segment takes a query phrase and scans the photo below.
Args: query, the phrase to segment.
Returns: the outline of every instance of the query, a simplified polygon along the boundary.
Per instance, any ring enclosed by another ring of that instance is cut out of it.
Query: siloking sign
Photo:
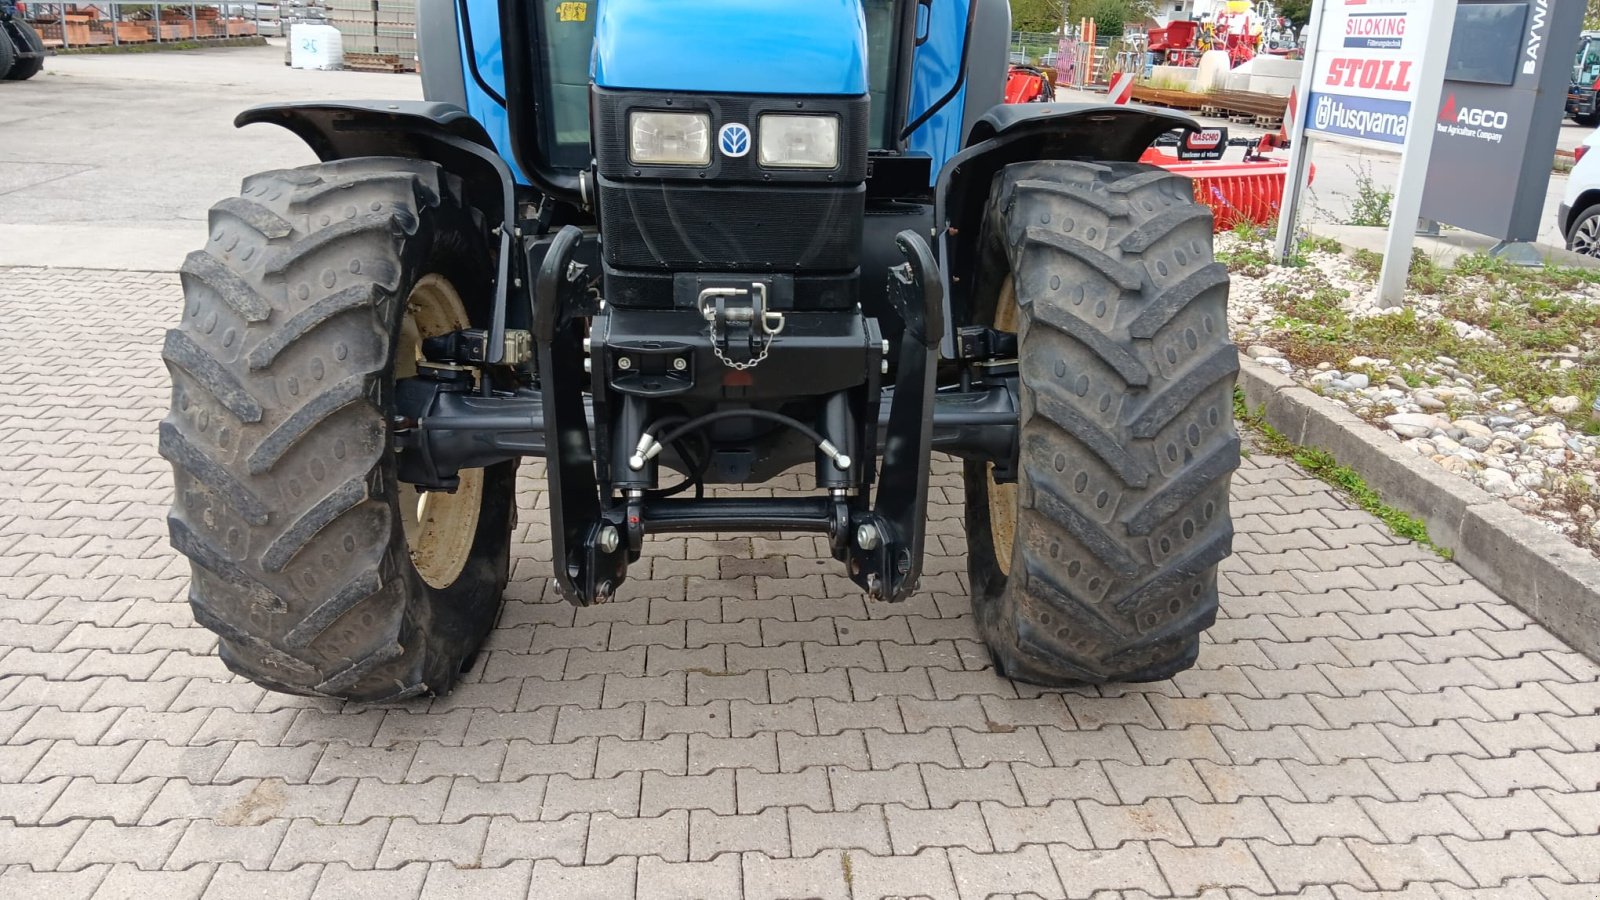
[[[1319,31],[1306,123],[1307,130],[1324,136],[1402,145],[1411,126],[1412,100],[1431,8],[1428,0],[1327,0]]]

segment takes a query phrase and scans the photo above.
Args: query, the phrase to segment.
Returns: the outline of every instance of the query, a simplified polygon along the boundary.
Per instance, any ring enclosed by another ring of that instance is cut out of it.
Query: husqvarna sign
[[[1427,0],[1326,0],[1313,59],[1312,88],[1308,105],[1306,129],[1325,136],[1403,145],[1412,126],[1415,83],[1433,4]]]

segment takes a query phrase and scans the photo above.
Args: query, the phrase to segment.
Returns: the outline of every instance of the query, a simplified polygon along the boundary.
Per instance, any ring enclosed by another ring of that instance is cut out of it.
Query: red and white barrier
[[[1114,76],[1108,92],[1108,102],[1115,105],[1125,105],[1130,101],[1134,78],[1133,74],[1124,72]]]

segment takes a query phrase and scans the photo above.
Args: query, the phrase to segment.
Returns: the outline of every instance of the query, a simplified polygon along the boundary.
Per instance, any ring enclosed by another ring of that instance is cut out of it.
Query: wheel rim
[[[459,486],[454,493],[418,491],[414,486],[401,483],[399,493],[400,516],[413,566],[425,583],[438,590],[453,584],[466,566],[476,535],[483,494],[483,469],[462,470],[459,474]],[[435,273],[421,278],[408,297],[395,350],[394,379],[415,377],[422,354],[422,341],[471,326],[459,295],[449,280]]]
[[[1014,547],[1017,518],[1017,486],[1015,482],[1003,483],[997,482],[994,475],[994,467],[992,463],[987,466],[988,479],[987,490],[990,533],[997,564],[1002,574],[1009,576]],[[1017,305],[1013,280],[1009,275],[1001,287],[994,318],[994,329],[1017,334]]]
[[[1571,251],[1590,256],[1600,256],[1600,214],[1584,218],[1573,231]]]

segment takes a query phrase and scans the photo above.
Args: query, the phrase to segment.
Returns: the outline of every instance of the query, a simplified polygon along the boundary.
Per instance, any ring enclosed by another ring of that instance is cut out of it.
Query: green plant
[[[1359,168],[1352,169],[1356,176],[1356,193],[1351,199],[1350,217],[1345,224],[1357,226],[1385,227],[1389,225],[1392,214],[1393,191],[1386,188],[1379,188],[1373,180],[1370,165],[1364,164]]]
[[[1358,249],[1354,251],[1353,260],[1356,270],[1364,275],[1370,280],[1375,281],[1381,273],[1383,258],[1381,254],[1365,249]]]
[[[1308,234],[1299,241],[1299,248],[1302,253],[1316,251],[1337,254],[1342,253],[1344,248],[1340,242],[1333,238]]]
[[[1408,288],[1426,295],[1436,294],[1449,288],[1451,281],[1449,272],[1439,267],[1432,258],[1419,250],[1414,250],[1408,272]]]
[[[1358,506],[1378,518],[1397,536],[1419,543],[1446,559],[1453,558],[1453,552],[1436,544],[1430,537],[1424,521],[1386,503],[1378,492],[1371,488],[1357,472],[1341,464],[1329,451],[1295,444],[1265,421],[1265,407],[1255,411],[1250,410],[1242,389],[1235,387],[1234,398],[1236,419],[1260,433],[1267,452],[1292,460],[1309,473],[1340,490]]]

